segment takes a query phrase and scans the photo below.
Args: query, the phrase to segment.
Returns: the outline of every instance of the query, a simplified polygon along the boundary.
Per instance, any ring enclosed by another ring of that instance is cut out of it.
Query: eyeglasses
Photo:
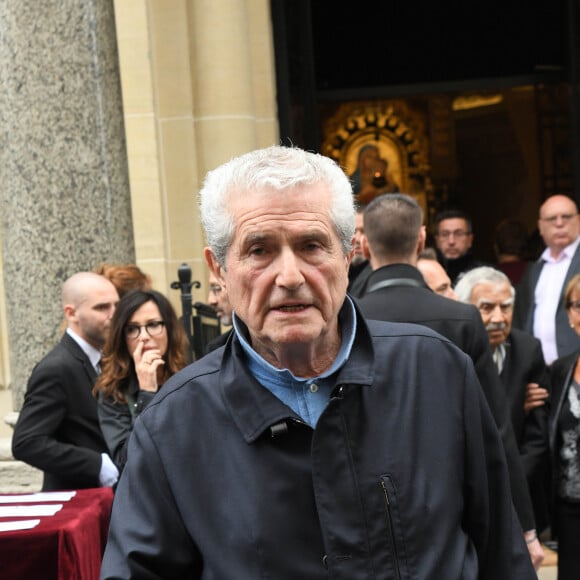
[[[512,311],[513,307],[513,303],[490,303],[484,302],[478,305],[478,309],[484,314],[488,315],[492,313],[498,306],[502,314],[508,314]]]
[[[547,222],[551,224],[555,224],[559,219],[564,223],[567,223],[579,214],[575,213],[572,213],[570,214],[565,214],[555,215],[547,217],[541,218],[541,220]]]
[[[456,230],[454,231],[443,231],[437,234],[436,237],[443,239],[447,239],[451,237],[457,238],[459,239],[469,235],[471,233],[463,230]]]
[[[574,300],[576,301],[571,301],[567,303],[566,307],[568,308],[566,309],[571,309],[575,311],[576,313],[580,313],[580,300]]]
[[[211,284],[209,287],[210,294],[211,293],[212,293],[217,296],[222,290],[221,286],[215,284]]]
[[[144,325],[128,324],[125,328],[125,334],[127,338],[134,339],[139,337],[141,333],[141,329],[144,328],[149,336],[152,337],[158,336],[162,333],[165,326],[165,321],[151,321]]]

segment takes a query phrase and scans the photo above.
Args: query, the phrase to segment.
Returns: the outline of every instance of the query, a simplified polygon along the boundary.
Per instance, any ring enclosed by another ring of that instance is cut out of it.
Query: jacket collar
[[[426,284],[419,270],[410,264],[400,263],[383,266],[375,270],[370,276],[367,286],[368,289],[374,284],[386,280],[398,278],[399,279],[404,279],[406,278],[421,283],[425,288],[430,290]]]
[[[237,337],[234,335],[224,351],[219,381],[219,386],[226,407],[247,443],[252,443],[269,427],[286,419],[291,419],[299,422],[303,421],[290,408],[285,405],[273,394],[257,382],[248,369],[246,355]],[[357,320],[357,331],[349,359],[337,373],[335,387],[347,385],[360,386],[369,386],[373,384],[374,366],[374,353],[370,333],[358,308],[355,305]]]

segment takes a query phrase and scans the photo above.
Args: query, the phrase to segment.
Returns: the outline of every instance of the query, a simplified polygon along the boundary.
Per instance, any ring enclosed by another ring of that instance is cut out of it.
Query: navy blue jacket
[[[336,580],[381,579],[536,579],[510,497],[508,476],[501,441],[468,356],[442,336],[422,326],[372,322],[367,325],[358,314],[356,338],[350,358],[337,374],[335,392],[314,429],[303,423],[298,416],[250,375],[237,337],[174,376],[137,420],[129,444],[128,460],[115,497],[109,538],[100,578],[251,580],[265,578],[284,580],[332,578]]]

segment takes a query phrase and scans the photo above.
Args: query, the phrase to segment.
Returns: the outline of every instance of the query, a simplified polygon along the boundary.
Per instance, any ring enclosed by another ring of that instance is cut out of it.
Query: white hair
[[[488,282],[494,284],[505,283],[509,286],[512,299],[515,299],[515,290],[507,276],[501,271],[489,266],[482,266],[467,271],[460,276],[454,290],[460,302],[471,303],[471,295],[473,288],[479,284]]]
[[[234,158],[208,173],[199,194],[200,212],[208,244],[220,264],[225,267],[226,254],[234,235],[235,225],[232,217],[228,210],[228,200],[231,195],[243,195],[249,192],[256,191],[273,195],[283,195],[293,188],[322,184],[328,188],[332,197],[330,218],[338,234],[345,256],[351,251],[354,232],[354,217],[355,209],[351,183],[343,170],[330,158],[294,147],[272,146],[267,148],[256,150]]]

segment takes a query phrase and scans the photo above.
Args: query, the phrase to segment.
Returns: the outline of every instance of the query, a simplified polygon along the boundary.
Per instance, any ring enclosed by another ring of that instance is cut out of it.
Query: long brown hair
[[[100,392],[103,397],[112,397],[116,402],[127,403],[126,390],[131,379],[136,376],[133,358],[127,347],[125,328],[134,313],[143,305],[148,302],[152,302],[156,304],[159,310],[166,329],[168,340],[168,347],[163,359],[165,363],[162,367],[163,376],[160,385],[164,383],[174,374],[183,368],[186,364],[186,357],[188,342],[185,332],[175,312],[168,299],[162,294],[154,290],[133,290],[124,295],[120,300],[113,315],[101,362],[102,372],[93,389],[93,393],[96,397]]]

